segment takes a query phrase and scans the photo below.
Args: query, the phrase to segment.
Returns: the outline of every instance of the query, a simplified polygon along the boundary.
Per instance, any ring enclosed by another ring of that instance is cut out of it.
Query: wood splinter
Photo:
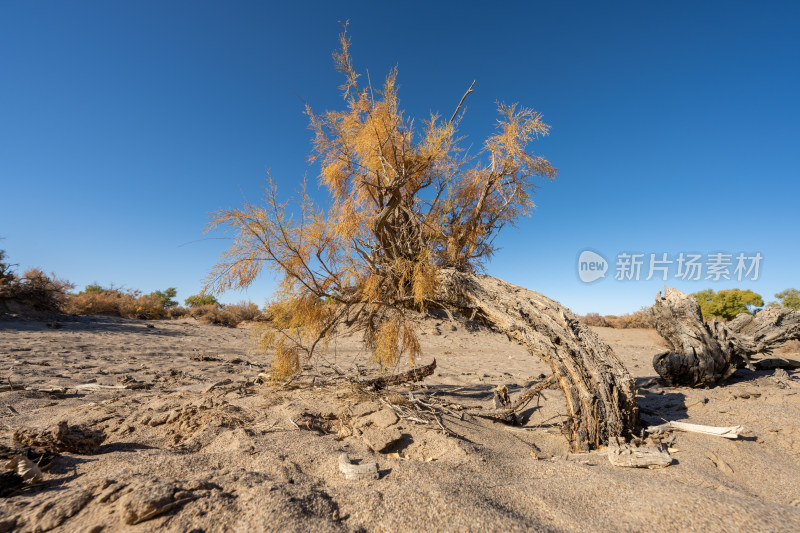
[[[379,476],[376,462],[357,464],[352,464],[347,454],[343,452],[339,457],[339,470],[345,475],[345,479],[350,480],[379,479]]]

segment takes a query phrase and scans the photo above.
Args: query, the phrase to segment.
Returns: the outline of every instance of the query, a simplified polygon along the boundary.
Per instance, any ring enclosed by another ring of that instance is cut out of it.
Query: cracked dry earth
[[[649,360],[662,348],[655,331],[597,329],[638,380],[644,423],[678,420],[711,425],[744,425],[747,437],[734,441],[694,434],[676,434],[670,444],[673,465],[655,470],[618,468],[599,455],[571,456],[559,428],[564,419],[561,392],[549,388],[523,412],[521,425],[513,427],[463,414],[456,405],[491,407],[494,387],[506,384],[512,397],[548,369],[520,346],[485,328],[463,320],[419,319],[425,358],[437,358],[437,372],[420,384],[398,386],[372,393],[330,379],[332,373],[321,365],[312,370],[313,380],[277,389],[255,378],[269,369],[263,357],[250,353],[251,330],[201,325],[193,321],[137,321],[103,317],[60,317],[58,323],[15,320],[0,321],[0,444],[12,448],[14,431],[32,435],[58,424],[103,433],[102,442],[54,457],[38,483],[28,483],[0,499],[0,531],[489,531],[676,531],[800,531],[800,385],[797,374],[740,371],[723,386],[707,389],[666,388],[656,380]],[[342,369],[374,372],[353,335],[333,342],[325,361]],[[338,456],[345,451],[354,462],[377,462],[378,479],[348,481],[338,469]]]

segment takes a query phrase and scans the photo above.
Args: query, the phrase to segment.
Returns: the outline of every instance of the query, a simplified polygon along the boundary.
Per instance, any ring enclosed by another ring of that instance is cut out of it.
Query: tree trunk
[[[468,315],[473,312],[483,320],[524,345],[548,364],[565,396],[568,416],[567,434],[574,451],[586,451],[608,443],[617,437],[627,438],[637,430],[639,421],[635,382],[613,351],[567,309],[558,303],[538,293],[489,276],[466,273],[448,269],[441,272],[439,299]]]
[[[742,367],[752,368],[750,355],[767,352],[789,340],[800,338],[800,313],[782,308],[766,309],[754,315],[742,314],[727,323],[715,320],[703,321],[699,305],[694,297],[672,288],[658,293],[653,309],[657,331],[667,341],[670,351],[656,355],[653,360],[654,369],[662,378],[675,385],[701,386],[715,383],[725,379]]]

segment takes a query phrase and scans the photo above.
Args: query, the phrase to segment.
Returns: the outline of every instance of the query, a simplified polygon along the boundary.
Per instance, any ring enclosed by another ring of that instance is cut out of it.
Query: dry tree
[[[346,103],[345,110],[319,114],[306,107],[314,137],[311,160],[320,166],[320,183],[329,196],[324,206],[315,202],[303,186],[295,203],[281,202],[270,176],[263,203],[215,212],[207,229],[233,230],[233,242],[207,278],[208,291],[248,287],[266,266],[279,274],[280,282],[268,313],[272,319],[262,346],[274,352],[273,371],[276,376],[289,376],[299,372],[303,358],[312,358],[341,326],[360,326],[375,361],[386,368],[405,356],[412,364],[420,354],[420,345],[409,314],[434,308],[464,312],[490,323],[519,341],[548,362],[567,399],[569,437],[576,449],[588,449],[634,430],[638,421],[633,380],[610,349],[567,309],[541,295],[477,273],[495,250],[494,240],[500,230],[531,211],[536,178],[554,179],[558,171],[545,159],[530,152],[532,142],[550,131],[539,114],[529,109],[499,103],[497,132],[486,140],[481,151],[471,157],[461,144],[458,128],[464,102],[473,89],[474,81],[447,120],[434,114],[419,127],[399,109],[395,68],[378,91],[362,83],[350,56],[350,40],[345,31],[340,37],[341,49],[332,56],[345,81],[340,88]]]

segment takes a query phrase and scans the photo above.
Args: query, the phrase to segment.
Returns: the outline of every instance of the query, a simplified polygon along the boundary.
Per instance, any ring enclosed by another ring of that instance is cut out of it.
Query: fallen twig
[[[669,430],[673,430],[717,436],[730,439],[737,439],[744,428],[740,425],[729,427],[719,427],[702,425],[683,422],[670,421],[666,423],[656,426],[651,426],[645,429],[648,432],[658,434]]]

